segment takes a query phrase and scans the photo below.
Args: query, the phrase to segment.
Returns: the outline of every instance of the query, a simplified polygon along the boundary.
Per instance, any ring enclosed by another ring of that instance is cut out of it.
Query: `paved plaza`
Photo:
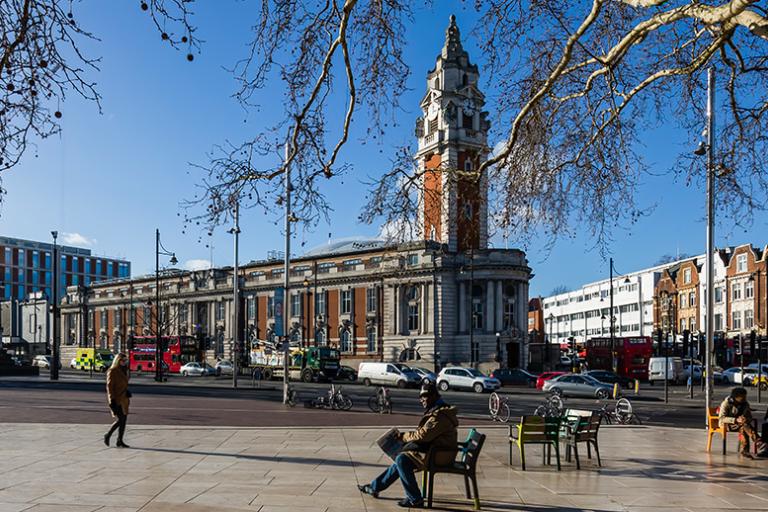
[[[132,449],[105,448],[100,439],[105,428],[97,425],[0,424],[0,512],[106,512],[219,511],[224,512],[383,511],[398,510],[396,502],[403,494],[398,482],[379,499],[360,496],[355,484],[367,482],[384,468],[388,461],[373,443],[383,428],[180,428],[143,426],[130,428],[126,439]],[[479,485],[483,511],[576,510],[612,511],[763,510],[768,509],[768,461],[744,460],[732,451],[727,455],[704,453],[705,433],[699,430],[641,426],[603,428],[600,433],[603,468],[587,460],[578,471],[572,463],[564,463],[562,471],[541,464],[540,447],[529,449],[527,472],[521,471],[516,458],[514,467],[508,467],[504,428],[484,427],[488,437],[481,459]],[[463,485],[461,477],[437,476],[435,508],[445,510],[470,510],[472,505],[462,497]]]

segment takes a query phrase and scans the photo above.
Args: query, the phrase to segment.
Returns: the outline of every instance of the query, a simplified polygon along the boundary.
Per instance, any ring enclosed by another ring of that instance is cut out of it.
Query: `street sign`
[[[274,335],[278,337],[284,336],[284,322],[283,318],[284,310],[284,287],[279,287],[275,289],[274,298],[274,318],[275,322],[274,331]]]

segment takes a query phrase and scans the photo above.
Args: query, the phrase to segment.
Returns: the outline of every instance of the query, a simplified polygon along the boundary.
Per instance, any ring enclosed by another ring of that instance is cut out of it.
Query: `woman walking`
[[[128,388],[128,363],[127,356],[120,352],[114,359],[110,368],[107,373],[106,384],[108,402],[111,413],[115,420],[108,432],[104,436],[104,444],[109,446],[111,436],[117,429],[118,435],[116,446],[120,448],[130,448],[123,440],[127,419],[131,394]]]

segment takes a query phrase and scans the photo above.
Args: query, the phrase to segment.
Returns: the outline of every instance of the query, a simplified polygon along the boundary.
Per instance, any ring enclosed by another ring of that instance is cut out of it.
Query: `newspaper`
[[[397,456],[402,451],[403,445],[398,429],[392,428],[378,438],[376,442],[383,452],[389,456],[393,461]]]

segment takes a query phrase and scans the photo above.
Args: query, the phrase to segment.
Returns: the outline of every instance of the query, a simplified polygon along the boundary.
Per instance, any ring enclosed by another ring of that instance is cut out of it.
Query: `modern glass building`
[[[26,300],[32,292],[44,292],[46,298],[51,299],[53,286],[53,244],[0,236],[0,300]],[[65,295],[67,286],[78,285],[88,285],[92,282],[116,278],[130,277],[130,262],[120,259],[92,255],[89,249],[58,245],[60,261],[59,266],[59,298]]]

